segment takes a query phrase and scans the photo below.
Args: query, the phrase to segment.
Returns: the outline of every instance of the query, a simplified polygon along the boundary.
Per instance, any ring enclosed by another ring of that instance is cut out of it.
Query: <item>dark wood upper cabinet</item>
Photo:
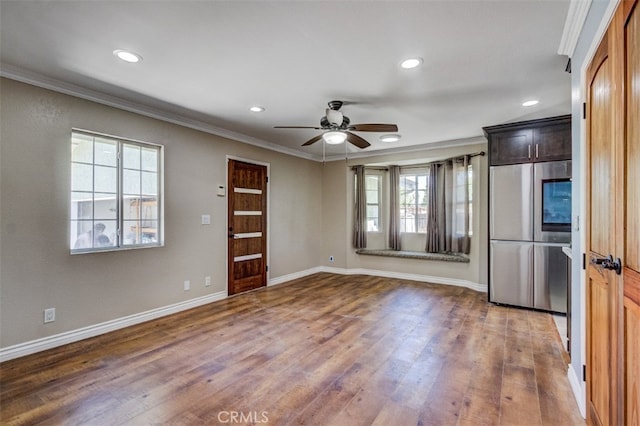
[[[563,160],[571,159],[571,115],[562,116],[484,127],[484,132],[489,142],[489,159],[490,165],[500,165]]]

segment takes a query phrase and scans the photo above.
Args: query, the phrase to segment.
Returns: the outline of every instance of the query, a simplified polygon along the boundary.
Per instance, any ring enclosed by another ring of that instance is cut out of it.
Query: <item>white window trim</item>
[[[163,247],[165,246],[165,228],[164,224],[165,220],[164,203],[164,145],[128,138],[124,138],[119,136],[78,128],[71,128],[70,140],[72,140],[74,133],[82,134],[94,137],[99,137],[111,139],[124,143],[129,143],[137,145],[154,147],[158,148],[158,236],[158,241],[153,243],[103,247],[97,248],[75,249],[71,247],[71,242],[69,238],[72,220],[70,216],[71,208],[71,197],[72,189],[69,185],[67,212],[68,216],[67,223],[67,242],[69,253],[75,255],[119,251],[123,251]],[[123,220],[121,215],[117,218],[119,229],[119,234],[122,233],[121,227]],[[72,176],[71,166],[69,169],[69,183],[71,186]],[[119,186],[117,196],[123,198],[122,189]],[[119,162],[117,168],[119,175],[122,171],[122,166]],[[73,162],[70,155],[68,163],[70,166]]]

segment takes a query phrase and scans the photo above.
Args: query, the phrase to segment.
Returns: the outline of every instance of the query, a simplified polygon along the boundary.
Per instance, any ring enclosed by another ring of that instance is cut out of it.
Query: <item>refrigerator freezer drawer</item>
[[[494,166],[490,168],[490,240],[499,240],[533,241],[533,201],[532,197],[533,185],[533,163],[504,166]]]
[[[563,313],[567,312],[567,290],[568,286],[567,277],[568,260],[562,251],[562,245],[535,244],[534,249],[534,308]]]
[[[534,244],[527,242],[495,241],[491,241],[490,278],[490,301],[492,302],[527,307],[533,307],[533,260]]]

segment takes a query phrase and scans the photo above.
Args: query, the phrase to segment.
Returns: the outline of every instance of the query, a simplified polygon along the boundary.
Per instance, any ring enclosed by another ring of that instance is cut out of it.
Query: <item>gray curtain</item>
[[[355,189],[354,200],[355,198],[354,215],[353,242],[353,247],[357,249],[366,248],[367,242],[367,230],[366,223],[367,219],[366,204],[365,177],[365,167],[361,165],[355,167]]]
[[[469,233],[470,221],[468,179],[468,175],[470,164],[470,156],[466,155],[457,159],[451,159],[430,166],[429,180],[429,213],[426,246],[426,252],[448,252],[470,254],[470,240]]]
[[[438,188],[437,186],[440,181],[437,179],[437,175],[439,167],[437,164],[430,164],[428,172],[429,179],[428,182],[428,210],[427,227],[426,252],[435,253],[439,252],[439,230],[438,226],[439,222],[438,217]]]
[[[400,178],[400,167],[396,165],[389,167],[390,198],[389,213],[389,247],[393,250],[401,251],[400,228],[400,222],[399,218],[400,208],[399,192]]]

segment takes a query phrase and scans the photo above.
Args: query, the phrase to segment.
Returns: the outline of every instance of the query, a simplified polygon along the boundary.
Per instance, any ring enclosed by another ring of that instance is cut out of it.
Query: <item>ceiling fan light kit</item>
[[[326,130],[321,135],[315,136],[306,142],[301,146],[308,146],[320,140],[322,140],[328,144],[337,145],[346,141],[362,149],[369,147],[371,144],[361,137],[351,132],[397,132],[398,128],[396,124],[350,124],[350,119],[342,114],[339,110],[343,104],[343,101],[333,100],[328,103],[329,108],[325,110],[327,114],[320,119],[320,127],[312,126],[274,126],[274,128],[305,129]]]
[[[344,143],[347,138],[347,134],[339,131],[331,131],[324,133],[322,136],[323,139],[327,144],[336,145],[343,143]]]

